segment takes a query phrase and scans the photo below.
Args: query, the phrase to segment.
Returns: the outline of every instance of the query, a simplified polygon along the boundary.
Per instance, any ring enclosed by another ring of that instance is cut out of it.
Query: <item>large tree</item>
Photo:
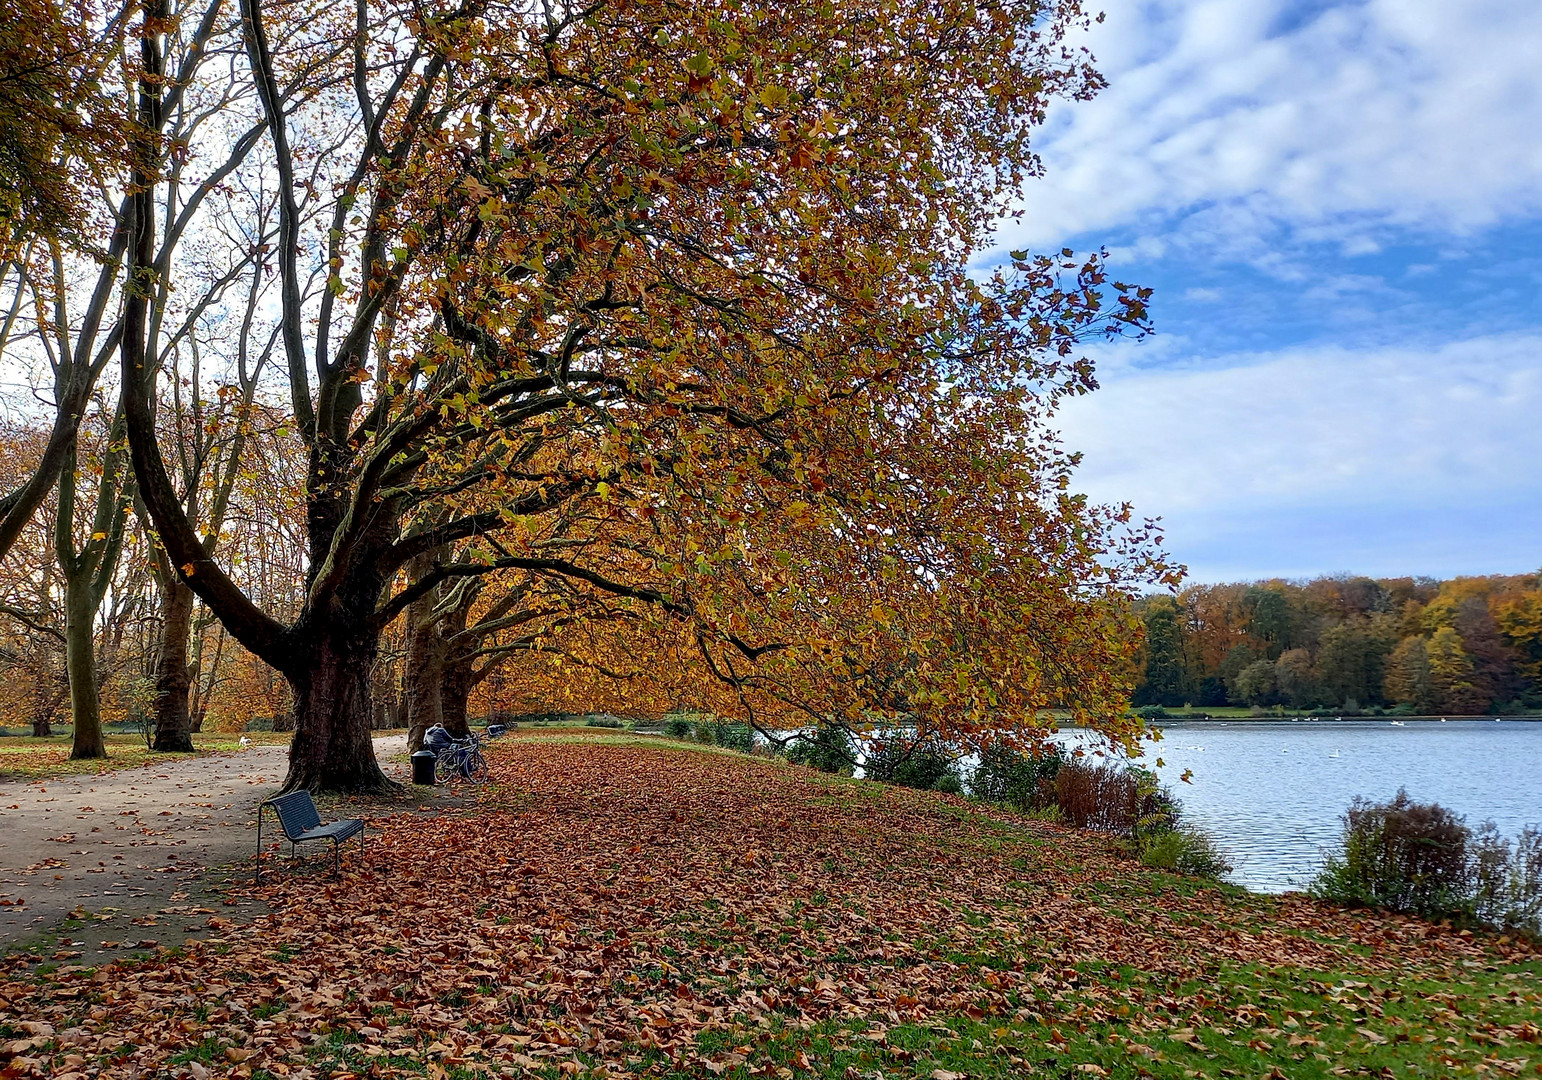
[[[1143,327],[1145,294],[1106,283],[1100,261],[1012,254],[994,274],[967,270],[999,216],[1037,168],[1027,137],[1053,95],[1088,96],[1100,81],[1065,38],[1083,19],[1073,0],[980,5],[731,3],[536,5],[478,0],[400,9],[360,0],[351,12],[274,9],[243,0],[243,43],[279,188],[279,334],[296,437],[305,447],[309,568],[303,607],[291,621],[259,608],[208,552],[173,489],[156,437],[143,336],[151,295],[157,155],[143,145],[129,220],[133,266],[121,348],[130,443],[142,494],[172,564],[236,637],[293,684],[297,726],[286,787],[360,789],[387,785],[370,745],[370,677],[383,627],[449,581],[500,571],[560,583],[624,611],[629,632],[648,620],[691,643],[698,664],[746,710],[853,723],[902,715],[931,730],[1042,729],[1057,706],[1122,737],[1131,586],[1170,573],[1123,508],[1094,508],[1069,491],[1071,466],[1045,425],[1059,398],[1095,385],[1075,347],[1085,336]],[[142,114],[153,121],[162,84],[154,35],[147,37]],[[286,92],[306,64],[323,92],[304,100]]]

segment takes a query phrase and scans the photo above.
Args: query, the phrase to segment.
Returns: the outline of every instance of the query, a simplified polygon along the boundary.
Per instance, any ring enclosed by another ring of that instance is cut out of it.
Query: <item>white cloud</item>
[[[1389,226],[1458,233],[1542,211],[1542,5],[1533,0],[1376,0],[1331,6],[1280,32],[1301,6],[1278,0],[1106,0],[1107,19],[1088,39],[1112,85],[1093,102],[1060,105],[1038,143],[1048,174],[1024,191],[1025,218],[1004,228],[1003,245],[1051,246],[1079,234],[1125,226],[1164,234],[1182,219],[1180,240],[1252,259],[1269,251],[1271,234],[1287,227],[1299,238],[1331,241],[1354,253],[1374,249],[1377,230]],[[1143,237],[1145,254],[1175,239]]]
[[[1133,501],[1138,514],[1166,518],[1171,548],[1201,576],[1259,576],[1344,570],[1441,573],[1522,570],[1542,563],[1542,439],[1542,333],[1477,338],[1428,348],[1401,346],[1364,350],[1321,347],[1211,358],[1201,364],[1177,360],[1181,341],[1159,347],[1171,357],[1143,356],[1146,346],[1116,348],[1102,360],[1102,390],[1066,405],[1060,423],[1068,447],[1086,452],[1077,485],[1099,501]]]

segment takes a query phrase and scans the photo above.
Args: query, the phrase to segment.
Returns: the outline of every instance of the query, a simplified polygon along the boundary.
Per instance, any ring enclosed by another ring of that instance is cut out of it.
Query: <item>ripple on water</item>
[[[1256,890],[1273,892],[1306,886],[1340,838],[1341,816],[1356,795],[1385,801],[1403,787],[1419,802],[1435,801],[1466,817],[1471,826],[1492,819],[1507,836],[1542,819],[1542,723],[1482,721],[1435,722],[1340,721],[1296,724],[1283,731],[1278,723],[1168,724],[1154,754],[1165,759],[1158,773],[1182,798],[1188,818],[1215,837],[1234,862],[1233,881]],[[1178,782],[1185,769],[1193,772],[1190,784]],[[1194,742],[1194,732],[1203,728],[1205,744]]]

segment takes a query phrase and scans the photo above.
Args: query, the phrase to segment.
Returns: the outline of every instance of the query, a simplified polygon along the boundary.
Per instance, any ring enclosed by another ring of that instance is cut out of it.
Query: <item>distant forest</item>
[[[1353,713],[1375,707],[1407,714],[1477,715],[1542,708],[1542,575],[1466,577],[1443,581],[1425,578],[1323,577],[1303,583],[1281,581],[1192,586],[1175,595],[1152,595],[1141,601],[1146,637],[1134,704],[1197,707],[1230,705],[1322,709]]]

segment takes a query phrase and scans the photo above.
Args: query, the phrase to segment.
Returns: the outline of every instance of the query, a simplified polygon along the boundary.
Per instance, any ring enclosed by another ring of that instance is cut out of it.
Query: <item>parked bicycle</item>
[[[436,725],[425,732],[424,747],[435,753],[435,780],[440,784],[458,778],[480,782],[488,779],[489,769],[482,753],[482,740],[473,733],[461,738],[452,737],[441,725]]]

